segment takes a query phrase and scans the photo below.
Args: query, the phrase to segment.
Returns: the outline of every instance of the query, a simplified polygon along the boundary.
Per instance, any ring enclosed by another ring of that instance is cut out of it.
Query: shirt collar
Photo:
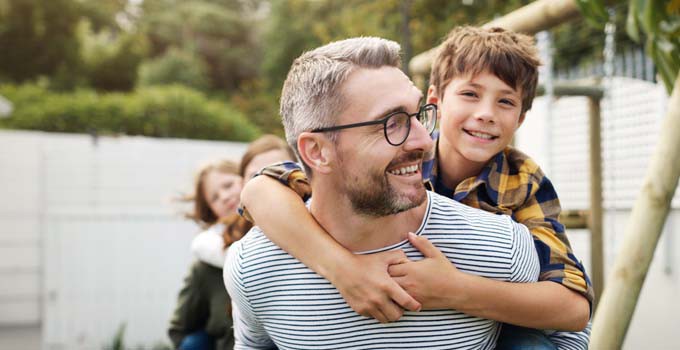
[[[480,173],[476,176],[465,179],[454,189],[447,188],[439,178],[438,174],[439,162],[438,146],[439,140],[439,130],[431,134],[435,144],[434,159],[424,162],[423,169],[424,180],[427,188],[437,193],[459,201],[466,197],[469,193],[484,185],[490,190],[496,191],[501,187],[499,182],[500,176],[489,176],[495,173],[501,174],[509,172],[509,166],[505,151],[509,150],[510,146],[497,154],[486,164]]]

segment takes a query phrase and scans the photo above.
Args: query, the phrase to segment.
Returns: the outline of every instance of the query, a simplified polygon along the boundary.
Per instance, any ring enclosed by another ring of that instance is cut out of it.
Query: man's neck
[[[323,228],[337,241],[344,247],[353,252],[363,252],[383,248],[400,242],[406,239],[408,232],[416,232],[422,224],[429,199],[417,207],[398,214],[381,217],[363,215],[355,212],[346,196],[314,188],[311,206],[311,213]]]
[[[437,176],[440,182],[444,184],[448,188],[454,191],[462,181],[470,177],[477,176],[488,162],[480,163],[468,160],[460,154],[450,145],[444,139],[440,138],[437,144]]]

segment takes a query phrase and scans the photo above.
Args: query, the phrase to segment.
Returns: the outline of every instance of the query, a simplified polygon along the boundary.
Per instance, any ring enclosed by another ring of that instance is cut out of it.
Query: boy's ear
[[[519,117],[517,127],[518,129],[521,126],[524,121],[526,116],[526,112],[522,113]]]
[[[428,104],[433,104],[437,105],[438,108],[440,100],[437,89],[434,85],[430,85],[428,88],[426,100],[427,105]],[[437,120],[440,120],[441,113],[437,110]]]
[[[434,85],[430,85],[427,92],[426,103],[431,104],[429,103],[438,104],[440,99],[439,96],[437,89]]]
[[[328,174],[332,169],[331,165],[334,155],[334,144],[321,133],[302,132],[298,137],[297,144],[300,157],[302,161],[306,164],[316,173]]]

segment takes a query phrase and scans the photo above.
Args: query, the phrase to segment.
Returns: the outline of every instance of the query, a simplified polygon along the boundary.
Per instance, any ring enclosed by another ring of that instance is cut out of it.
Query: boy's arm
[[[557,329],[569,331],[579,331],[587,325],[588,304],[583,297],[553,282],[525,283],[504,282],[462,272],[451,263],[446,256],[424,237],[409,235],[410,242],[425,255],[425,259],[416,262],[405,260],[400,264],[390,266],[390,273],[416,300],[420,301],[425,309],[454,309],[475,316],[536,329]],[[515,278],[521,277],[522,271],[514,271]],[[531,262],[523,262],[517,266],[525,266]],[[524,245],[525,251],[534,247]],[[534,273],[528,273],[529,278]]]
[[[558,221],[561,209],[558,197],[550,180],[539,172],[534,180],[530,185],[527,200],[513,211],[513,219],[529,228],[534,240],[541,264],[541,273],[538,281],[551,281],[583,296],[591,307],[594,295],[592,287],[583,266],[573,253],[563,225]]]
[[[270,240],[313,270],[333,283],[350,306],[361,315],[373,317],[382,322],[395,321],[403,315],[403,308],[415,311],[420,309],[420,304],[403,290],[387,273],[387,267],[405,256],[402,251],[391,251],[378,254],[364,255],[354,255],[339,244],[319,225],[309,212],[297,193],[290,190],[290,186],[280,186],[291,182],[273,175],[270,169],[262,171],[269,176],[258,176],[247,183],[241,194],[242,206],[247,208],[250,215]],[[299,174],[290,173],[299,181]]]

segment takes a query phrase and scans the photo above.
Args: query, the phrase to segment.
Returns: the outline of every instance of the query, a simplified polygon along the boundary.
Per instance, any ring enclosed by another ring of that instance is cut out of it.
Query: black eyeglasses
[[[315,129],[310,132],[325,132],[336,131],[344,129],[373,125],[383,124],[384,134],[386,139],[390,145],[398,146],[404,143],[408,137],[411,127],[411,118],[415,116],[419,123],[425,127],[430,135],[434,130],[436,123],[437,108],[435,104],[427,104],[420,107],[419,111],[412,114],[402,111],[394,112],[379,120],[349,124],[335,126]]]

